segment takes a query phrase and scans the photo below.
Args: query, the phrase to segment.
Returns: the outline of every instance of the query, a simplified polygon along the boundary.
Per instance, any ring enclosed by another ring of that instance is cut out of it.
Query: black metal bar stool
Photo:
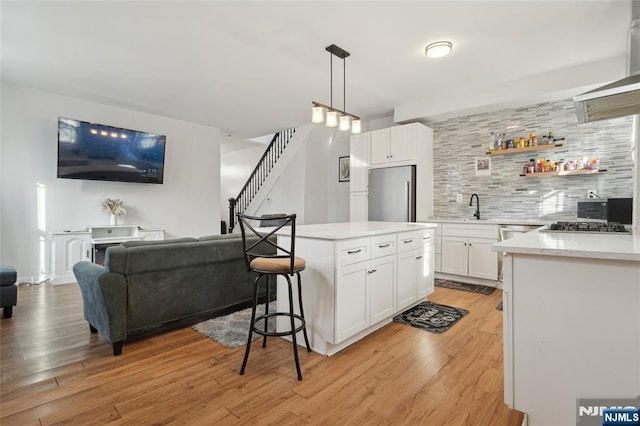
[[[239,373],[243,376],[247,362],[254,332],[263,336],[263,349],[266,345],[268,336],[291,336],[298,380],[302,380],[297,347],[296,333],[303,331],[307,351],[311,352],[310,344],[308,339],[302,301],[300,271],[305,270],[305,259],[295,257],[295,214],[273,216],[269,218],[272,224],[276,224],[274,228],[269,228],[268,231],[256,230],[249,221],[259,221],[265,218],[244,215],[239,213],[237,215],[241,230],[246,263],[249,270],[258,274],[255,280],[253,306],[249,334],[242,366]],[[288,283],[289,312],[269,312],[270,281],[272,276],[282,275]],[[259,282],[264,276],[266,280],[266,287],[267,301],[265,305],[265,314],[256,317],[256,309],[258,302],[258,290]],[[268,331],[268,320],[275,317],[288,317],[290,321],[290,329],[283,331]],[[275,233],[285,226],[291,226],[290,247],[282,247],[276,243]],[[297,275],[299,315],[294,313],[293,298],[293,290],[291,278],[294,274]],[[264,255],[264,245],[276,248],[276,254],[270,255]],[[251,240],[251,245],[247,240],[247,229],[259,238]],[[261,320],[264,324],[262,328],[259,327]],[[296,321],[300,322],[298,326],[294,325]]]

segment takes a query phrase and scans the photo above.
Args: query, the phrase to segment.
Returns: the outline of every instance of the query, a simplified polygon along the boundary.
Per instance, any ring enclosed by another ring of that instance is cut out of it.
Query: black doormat
[[[460,319],[470,312],[464,309],[434,303],[425,301],[406,311],[393,317],[393,321],[398,323],[405,324],[431,332],[440,334],[446,331]]]
[[[503,309],[503,302],[500,302],[499,305],[496,306],[496,309],[502,311]]]
[[[439,279],[435,279],[435,286],[458,290],[466,291],[488,295],[492,293],[495,289],[494,287],[479,285],[465,283],[447,280]]]

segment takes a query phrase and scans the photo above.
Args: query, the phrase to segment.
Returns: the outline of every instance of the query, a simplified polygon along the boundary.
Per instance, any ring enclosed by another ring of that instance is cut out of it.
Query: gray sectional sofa
[[[121,354],[123,341],[133,337],[188,324],[250,306],[252,301],[255,275],[247,271],[241,239],[238,235],[228,234],[214,236],[157,241],[134,241],[107,248],[104,266],[84,261],[75,264],[73,270],[81,290],[84,306],[84,316],[90,326],[90,331],[98,333],[113,344],[113,355]],[[275,254],[275,248],[267,246],[262,248],[265,254]]]

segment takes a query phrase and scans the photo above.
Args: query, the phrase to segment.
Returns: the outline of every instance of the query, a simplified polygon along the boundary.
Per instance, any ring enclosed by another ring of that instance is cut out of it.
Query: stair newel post
[[[235,225],[235,209],[237,200],[234,198],[230,198],[228,199],[229,203],[229,233],[232,233]]]

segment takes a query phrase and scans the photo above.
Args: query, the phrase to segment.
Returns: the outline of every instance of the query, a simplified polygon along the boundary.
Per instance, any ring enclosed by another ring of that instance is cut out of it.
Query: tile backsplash
[[[568,99],[456,118],[433,124],[434,140],[434,217],[472,218],[476,206],[469,207],[470,195],[476,193],[480,196],[481,218],[567,220],[576,219],[576,201],[586,198],[587,190],[595,190],[600,197],[633,197],[633,165],[631,153],[633,133],[633,118],[627,117],[578,125],[572,100]],[[520,177],[523,166],[531,158],[545,158],[553,161],[561,159],[578,159],[584,157],[600,159],[600,168],[608,172],[595,175],[572,176]],[[490,132],[506,133],[508,139],[536,132],[539,142],[551,130],[556,138],[565,138],[564,146],[550,150],[490,156],[486,155],[489,145]],[[476,176],[476,159],[491,159],[491,173],[485,176]],[[462,202],[456,202],[458,193],[462,195]]]

